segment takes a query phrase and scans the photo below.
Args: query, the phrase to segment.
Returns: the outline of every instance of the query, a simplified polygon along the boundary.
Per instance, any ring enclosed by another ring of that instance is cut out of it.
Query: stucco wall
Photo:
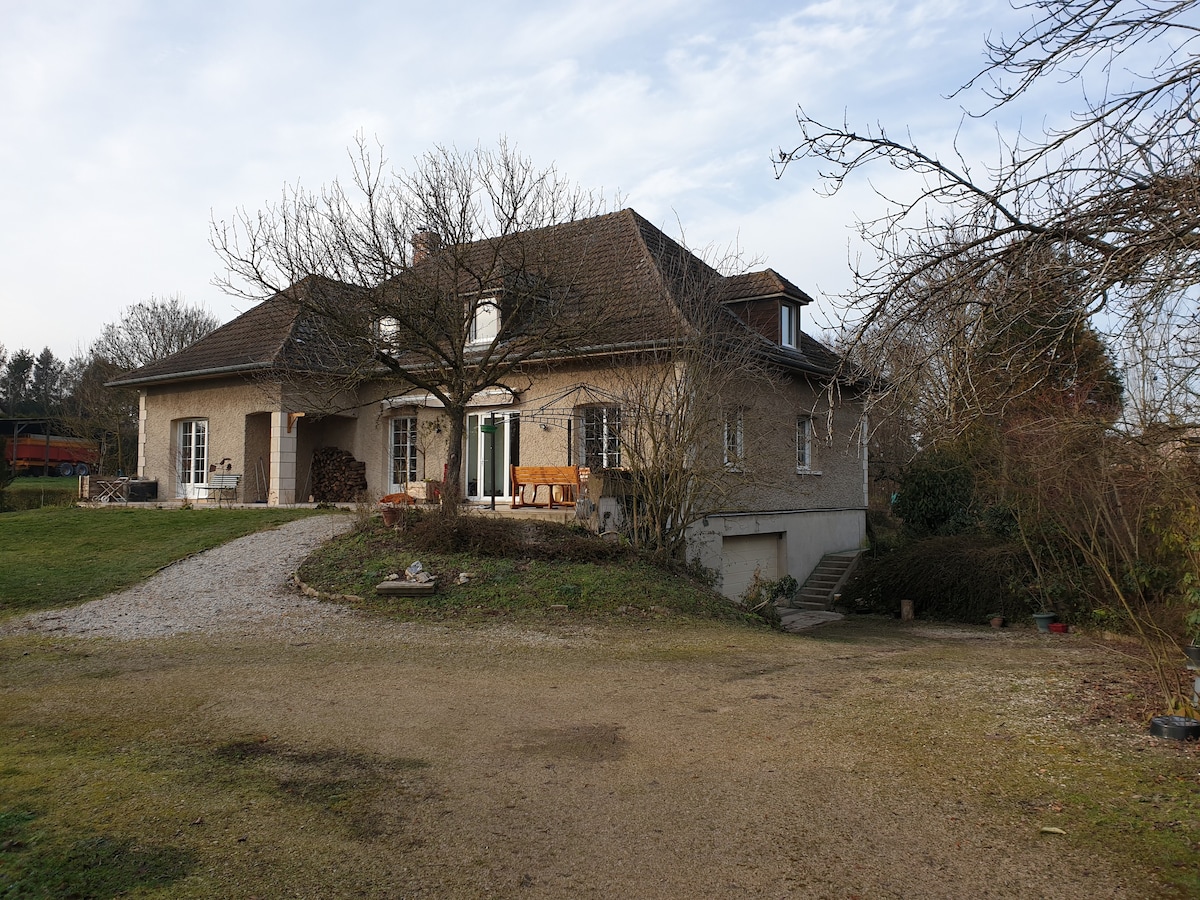
[[[800,377],[789,377],[767,390],[751,385],[729,404],[743,407],[746,461],[743,472],[728,474],[730,491],[726,509],[739,510],[864,507],[864,463],[860,429],[861,403],[849,397],[834,404],[831,427],[828,395],[823,388]],[[521,388],[515,403],[473,408],[472,412],[520,413],[520,463],[524,465],[555,465],[580,464],[582,442],[577,415],[580,405],[618,403],[613,397],[622,391],[621,379],[610,364],[560,366],[553,371],[531,369],[513,383]],[[367,462],[368,479],[373,493],[386,491],[390,418],[397,415],[418,416],[419,471],[429,478],[440,479],[445,459],[445,414],[443,409],[411,406],[387,410],[376,403],[361,408],[355,442],[355,455]],[[798,474],[796,464],[796,421],[799,416],[812,416],[811,471]],[[397,388],[390,396],[400,396],[405,392]],[[441,435],[433,430],[440,419]]]
[[[825,554],[861,548],[866,538],[865,513],[862,509],[819,509],[797,512],[713,515],[689,528],[689,550],[700,564],[718,573],[723,571],[722,543],[724,539],[744,535],[782,533],[784,556],[778,574],[764,573],[764,577],[779,577],[787,573],[803,583]]]
[[[731,404],[744,409],[745,468],[723,475],[732,489],[721,511],[730,512],[755,510],[782,513],[795,510],[861,508],[864,504],[862,447],[859,437],[860,404],[849,399],[834,406],[832,435],[826,433],[829,410],[826,391],[802,378],[789,377],[767,390],[751,384]],[[162,498],[178,496],[178,421],[191,417],[209,420],[209,461],[230,458],[230,471],[243,473],[243,498],[259,500],[272,475],[270,413],[304,412],[309,401],[274,384],[238,379],[224,379],[145,390],[144,477],[159,479]],[[418,473],[423,478],[441,479],[449,430],[444,409],[422,406],[392,407],[380,401],[405,394],[402,386],[372,385],[361,390],[359,399],[341,398],[342,414],[323,417],[313,409],[295,422],[296,468],[295,500],[307,501],[311,453],[320,446],[340,446],[365,463],[369,493],[378,496],[390,489],[390,420],[397,415],[418,416]],[[590,404],[618,405],[625,376],[610,362],[530,368],[509,381],[518,391],[516,403],[474,407],[471,412],[520,413],[520,463],[526,465],[579,465],[582,448],[578,408]],[[811,472],[796,472],[796,418],[811,415],[813,428]]]
[[[249,459],[246,450],[247,416],[279,409],[280,386],[240,379],[223,379],[180,386],[152,387],[144,390],[144,466],[139,476],[159,480],[159,498],[168,499],[178,497],[178,423],[185,419],[205,419],[208,423],[208,456],[210,465],[228,457],[231,473],[254,472],[255,457]]]

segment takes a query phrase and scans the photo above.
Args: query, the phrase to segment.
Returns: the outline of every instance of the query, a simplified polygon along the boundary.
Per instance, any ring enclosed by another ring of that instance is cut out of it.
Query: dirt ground
[[[460,627],[351,620],[312,640],[187,637],[127,642],[22,637],[1,641],[5,727],[28,748],[15,769],[57,785],[49,760],[66,736],[96,749],[74,771],[110,772],[117,764],[139,773],[136,787],[109,785],[110,828],[172,841],[197,859],[187,876],[156,896],[580,897],[1077,898],[1188,896],[1200,877],[1200,759],[1194,748],[1149,738],[1137,725],[1104,717],[1113,704],[1096,692],[1127,677],[1121,656],[1077,638],[856,619],[797,635],[678,623]],[[85,786],[49,786],[61,799]],[[72,813],[59,804],[50,816],[69,823]]]

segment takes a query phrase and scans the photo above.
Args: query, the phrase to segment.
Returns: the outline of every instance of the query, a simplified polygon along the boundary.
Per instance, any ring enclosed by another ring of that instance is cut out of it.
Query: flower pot
[[[384,525],[390,527],[396,525],[400,519],[401,509],[392,507],[385,507],[381,510]]]
[[[1193,643],[1185,646],[1183,649],[1191,665],[1200,667],[1200,645]]]
[[[1151,720],[1150,729],[1150,735],[1176,740],[1200,740],[1200,720],[1179,716],[1172,715],[1155,717]]]
[[[1003,616],[993,616],[990,620],[991,627],[995,629],[999,629],[1003,627],[1005,621]]]
[[[1068,633],[1068,624],[1055,622],[1049,625],[1049,630],[1051,633],[1064,634]]]
[[[1056,617],[1056,614],[1051,612],[1033,613],[1033,618],[1037,626],[1038,631],[1042,633],[1050,633],[1050,625]]]

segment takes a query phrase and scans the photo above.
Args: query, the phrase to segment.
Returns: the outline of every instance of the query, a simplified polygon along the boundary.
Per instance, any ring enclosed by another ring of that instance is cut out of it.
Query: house
[[[465,430],[456,457],[466,500],[508,502],[510,465],[578,465],[613,477],[628,469],[653,426],[665,426],[655,446],[683,443],[689,476],[695,479],[708,458],[715,488],[687,526],[688,553],[719,573],[724,593],[738,597],[754,577],[805,579],[824,554],[860,548],[865,535],[867,467],[861,391],[839,380],[839,358],[799,327],[809,296],[772,269],[724,277],[630,209],[532,231],[537,247],[555,246],[558,270],[494,271],[470,292],[465,349],[469,365],[487,365],[497,341],[532,341],[513,366],[466,401]],[[401,329],[397,317],[376,314],[369,342],[351,351],[314,324],[311,299],[318,294],[341,310],[374,309],[379,293],[311,276],[254,307],[186,349],[111,382],[140,392],[138,476],[158,480],[160,498],[205,498],[212,472],[239,474],[241,501],[284,505],[326,497],[331,477],[361,483],[372,497],[442,481],[448,466],[446,409],[433,392],[368,363]],[[411,268],[385,287],[415,315],[422,296],[444,297],[460,289],[453,274],[437,270],[440,245],[434,234],[415,237]],[[698,333],[700,319],[717,335],[708,346],[750,348],[718,387],[706,387],[707,356],[687,356],[678,335]],[[631,407],[633,375],[658,378],[652,416]],[[554,297],[555,341],[538,331],[538,318],[550,305]],[[437,291],[423,295],[414,278],[422,271],[436,275]],[[687,416],[701,431],[674,439]],[[690,373],[692,380],[678,378],[664,394],[662,377]],[[329,475],[338,458],[350,467],[349,474]],[[517,304],[521,292],[539,302]]]

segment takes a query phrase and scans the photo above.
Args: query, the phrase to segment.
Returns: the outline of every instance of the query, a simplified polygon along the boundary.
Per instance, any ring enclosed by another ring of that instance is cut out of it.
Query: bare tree
[[[847,123],[828,124],[800,111],[801,143],[778,154],[778,173],[800,160],[817,160],[832,193],[861,170],[880,164],[918,177],[916,189],[906,199],[892,199],[885,215],[860,224],[861,237],[878,253],[879,264],[856,270],[849,315],[850,342],[865,344],[861,359],[897,331],[936,322],[945,333],[942,345],[930,345],[923,361],[899,377],[916,377],[958,334],[944,323],[957,322],[967,329],[990,309],[974,289],[1003,278],[1015,254],[1032,253],[1057,261],[1058,275],[1070,278],[1080,318],[1091,318],[1114,340],[1153,321],[1172,331],[1174,344],[1172,380],[1192,385],[1198,361],[1194,287],[1200,280],[1200,148],[1194,101],[1200,87],[1197,0],[1029,0],[1017,6],[1033,12],[1033,23],[1013,40],[988,41],[989,65],[958,92],[984,86],[986,118],[1030,95],[1051,75],[1080,84],[1080,103],[1070,121],[1038,135],[1013,134],[992,166],[972,167],[962,156],[947,159],[879,126],[856,130]],[[1138,360],[1144,369],[1166,365],[1166,357]],[[1062,319],[1055,324],[1065,333],[1077,323]]]
[[[620,416],[619,441],[625,511],[624,530],[638,546],[669,556],[682,555],[688,528],[705,516],[732,507],[770,477],[777,477],[779,459],[764,459],[764,449],[772,444],[767,433],[778,430],[777,404],[781,370],[772,362],[767,341],[739,320],[722,301],[723,279],[717,270],[684,253],[678,271],[665,273],[680,315],[653,348],[632,359],[618,358],[613,366],[614,400]]]
[[[65,395],[61,415],[63,426],[68,434],[93,438],[101,448],[100,471],[108,473],[131,472],[136,468],[136,441],[138,429],[138,399],[136,390],[106,387],[106,383],[120,377],[127,369],[102,356],[89,352],[74,356],[67,364],[64,374]]]
[[[105,325],[99,337],[89,347],[89,355],[102,357],[126,371],[160,360],[187,347],[219,326],[221,321],[202,306],[186,304],[180,295],[174,295],[164,299],[152,297],[147,301],[135,303],[123,309],[116,320]]]
[[[447,478],[442,510],[453,514],[462,496],[460,468],[468,402],[485,389],[508,389],[524,364],[580,345],[618,308],[584,300],[599,287],[578,281],[587,256],[586,234],[554,227],[600,212],[601,200],[562,179],[553,168],[540,169],[502,142],[495,150],[460,151],[439,147],[418,158],[411,172],[391,172],[385,158],[360,136],[351,154],[354,178],[348,188],[337,181],[315,193],[299,187],[287,190],[282,200],[257,213],[239,212],[232,222],[212,222],[211,240],[228,271],[218,284],[237,296],[258,299],[281,295],[297,303],[318,352],[301,367],[304,386],[311,396],[315,375],[324,378],[326,396],[344,395],[365,382],[390,378],[394,385],[425,391],[446,409]]]
[[[1181,433],[1197,425],[1196,386],[1200,356],[1195,286],[1200,282],[1200,137],[1194,100],[1200,91],[1200,3],[1196,0],[1026,0],[1015,5],[1032,13],[1031,25],[1012,39],[988,41],[986,67],[956,93],[983,89],[983,119],[1030,99],[1052,78],[1079,85],[1079,101],[1070,119],[1036,134],[1001,135],[1001,156],[990,165],[972,166],[958,148],[944,157],[884,128],[829,124],[800,111],[800,144],[778,154],[779,173],[802,160],[818,161],[830,192],[875,165],[915,177],[913,190],[859,230],[879,261],[855,271],[846,339],[860,365],[879,358],[894,363],[885,375],[917,396],[927,395],[932,372],[954,426],[998,411],[992,491],[1016,506],[1016,521],[1045,596],[1054,586],[1119,616],[1150,649],[1170,707],[1178,707],[1164,655],[1180,634],[1180,607],[1198,607],[1194,490],[1179,492],[1193,471]],[[1134,416],[1114,428],[1121,397],[1105,345],[1120,352]],[[904,352],[890,361],[885,349],[897,344]]]

